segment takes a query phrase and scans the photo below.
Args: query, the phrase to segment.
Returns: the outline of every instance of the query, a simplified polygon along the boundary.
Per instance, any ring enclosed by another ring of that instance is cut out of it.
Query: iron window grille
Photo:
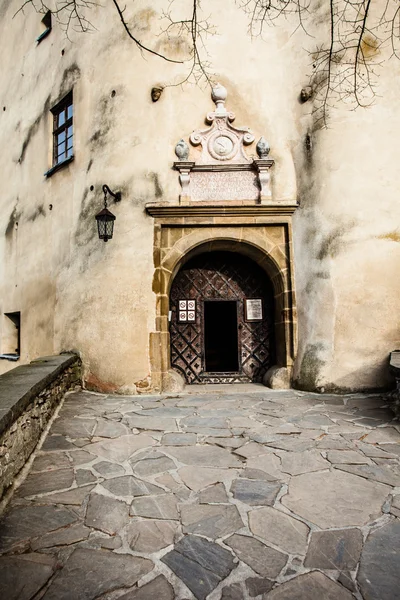
[[[70,92],[63,100],[52,109],[53,117],[53,167],[58,165],[72,158],[73,156],[73,101],[72,92]]]

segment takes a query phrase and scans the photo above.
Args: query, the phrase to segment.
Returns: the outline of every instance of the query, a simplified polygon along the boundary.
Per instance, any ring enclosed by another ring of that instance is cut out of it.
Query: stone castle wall
[[[124,33],[112,3],[89,12],[96,30],[89,34],[72,34],[69,41],[58,24],[40,44],[36,43],[41,17],[29,6],[15,16],[20,0],[0,1],[0,32],[3,48],[0,76],[0,144],[7,150],[0,155],[0,344],[4,329],[4,313],[21,311],[21,365],[40,356],[75,349],[82,357],[85,382],[93,389],[136,393],[152,391],[151,338],[157,330],[157,295],[153,289],[156,241],[153,218],[144,211],[147,202],[179,203],[179,175],[173,168],[175,143],[203,125],[204,115],[213,108],[208,86],[175,85],[187,74],[187,65],[170,63],[154,56],[144,58]],[[268,140],[275,163],[271,173],[272,201],[300,203],[293,217],[293,263],[298,316],[298,344],[293,369],[294,384],[304,389],[345,391],[388,387],[391,383],[387,367],[388,353],[399,345],[400,283],[397,275],[400,256],[397,137],[400,109],[394,82],[400,76],[400,63],[388,59],[390,49],[380,48],[379,95],[370,108],[353,111],[344,103],[329,111],[329,129],[319,129],[313,117],[314,100],[300,102],[300,92],[309,82],[311,57],[303,49],[303,34],[286,21],[268,29],[267,41],[249,38],[247,17],[231,2],[203,1],[204,14],[211,14],[219,34],[206,39],[215,79],[228,89],[230,110],[235,111],[237,124],[251,127],[256,140],[263,136]],[[134,31],[143,42],[179,61],[187,58],[185,37],[157,38],[164,1],[137,0],[127,14]],[[46,179],[43,174],[51,167],[51,108],[73,88],[74,107],[74,161]],[[114,238],[105,244],[98,239],[94,216],[103,206],[102,184],[122,192],[122,201],[109,207],[116,216]],[[327,41],[325,6],[318,4],[310,16],[316,44]],[[159,100],[153,103],[150,91],[156,86],[165,86]],[[16,365],[1,360],[0,373]],[[254,147],[245,148],[249,156],[255,155]]]

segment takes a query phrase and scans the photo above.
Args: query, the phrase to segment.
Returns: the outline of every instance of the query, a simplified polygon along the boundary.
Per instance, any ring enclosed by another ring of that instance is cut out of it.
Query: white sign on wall
[[[262,321],[263,317],[263,312],[262,299],[245,299],[245,319],[247,322],[256,321]]]

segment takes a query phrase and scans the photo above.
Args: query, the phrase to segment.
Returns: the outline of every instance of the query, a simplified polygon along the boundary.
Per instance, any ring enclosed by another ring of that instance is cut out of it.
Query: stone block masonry
[[[35,448],[43,431],[66,392],[80,383],[81,375],[81,364],[78,356],[69,354],[40,358],[27,365],[20,366],[0,376],[0,500],[12,484],[16,476],[22,468]]]

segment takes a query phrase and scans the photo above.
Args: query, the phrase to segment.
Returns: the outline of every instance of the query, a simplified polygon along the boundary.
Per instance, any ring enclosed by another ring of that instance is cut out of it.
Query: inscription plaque
[[[247,322],[256,321],[263,321],[263,312],[262,299],[245,299],[245,319]]]

